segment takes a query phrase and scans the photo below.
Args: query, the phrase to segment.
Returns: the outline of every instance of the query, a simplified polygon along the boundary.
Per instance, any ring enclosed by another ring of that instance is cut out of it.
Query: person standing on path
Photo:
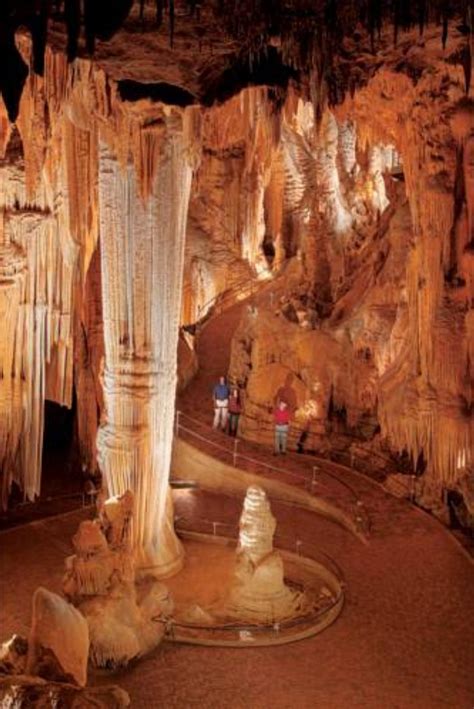
[[[229,405],[228,409],[229,413],[229,435],[235,437],[236,437],[238,428],[239,418],[241,413],[241,409],[240,394],[238,388],[235,387],[231,389],[231,393],[229,399]]]
[[[275,431],[274,448],[274,454],[286,454],[287,439],[289,427],[290,416],[287,403],[282,400],[280,400],[274,412]]]
[[[213,390],[214,415],[213,428],[216,429],[220,428],[225,431],[227,422],[229,399],[229,389],[226,383],[225,376],[220,376],[218,385],[217,383]]]

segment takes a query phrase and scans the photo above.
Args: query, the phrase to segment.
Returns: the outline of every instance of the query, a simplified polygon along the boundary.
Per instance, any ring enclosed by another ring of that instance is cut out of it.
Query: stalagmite
[[[272,623],[291,616],[304,605],[304,594],[289,588],[284,582],[283,562],[279,553],[273,550],[273,538],[276,527],[276,521],[271,512],[265,491],[257,486],[250,486],[247,491],[239,524],[240,529],[236,565],[233,582],[226,604],[226,612],[243,620]]]

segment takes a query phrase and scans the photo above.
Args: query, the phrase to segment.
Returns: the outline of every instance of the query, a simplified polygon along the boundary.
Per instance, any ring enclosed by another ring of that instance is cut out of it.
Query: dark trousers
[[[229,435],[234,436],[234,438],[237,434],[238,425],[240,414],[236,413],[229,413]]]

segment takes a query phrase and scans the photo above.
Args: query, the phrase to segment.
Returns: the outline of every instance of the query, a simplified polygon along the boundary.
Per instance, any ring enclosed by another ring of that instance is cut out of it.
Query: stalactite
[[[267,239],[271,244],[274,250],[274,257],[271,265],[274,270],[278,270],[285,257],[282,239],[284,208],[285,184],[284,168],[281,147],[272,164],[268,184],[265,190],[264,200],[265,218],[265,235]]]
[[[356,156],[357,130],[353,121],[345,120],[339,127],[339,133],[338,138],[339,142],[338,151],[344,172],[348,175],[352,174],[356,166],[357,160]]]
[[[318,190],[323,196],[325,215],[328,226],[337,234],[343,233],[349,228],[351,220],[343,201],[337,167],[338,143],[339,133],[337,123],[332,114],[328,113],[325,116],[325,122],[321,127],[321,134],[316,154],[316,175]]]
[[[3,500],[4,504],[12,480],[16,481],[30,500],[40,493],[44,399],[48,398],[71,407],[73,387],[73,348],[74,320],[80,309],[81,289],[97,239],[97,134],[89,112],[79,109],[81,96],[96,102],[99,112],[104,111],[102,74],[98,72],[94,77],[85,65],[78,65],[73,75],[69,72],[65,58],[47,49],[43,78],[31,74],[26,83],[20,105],[18,124],[21,142],[16,131],[9,131],[13,145],[1,167],[0,209],[6,211],[6,231],[9,242],[22,250],[25,258],[25,274],[13,343],[18,360],[14,369],[7,375],[19,403],[13,406],[15,422],[3,456],[2,470]],[[28,63],[32,61],[29,39],[22,35],[17,39],[21,54]],[[77,128],[66,116],[66,97],[70,99],[71,115],[79,117],[88,129]],[[89,91],[94,78],[98,78],[94,92]],[[15,439],[15,431],[21,431],[20,440]]]
[[[369,155],[369,168],[368,172],[371,179],[372,185],[371,197],[372,205],[375,211],[381,214],[387,207],[389,203],[386,194],[385,182],[383,176],[387,166],[386,161],[385,151],[381,146],[377,145],[371,147]]]
[[[17,335],[21,335],[21,304],[26,274],[26,261],[24,252],[16,244],[12,243],[4,223],[3,212],[0,217],[0,313],[3,330],[0,351],[0,409],[1,413],[0,440],[0,464],[3,471],[1,490],[1,507],[5,508],[11,482],[16,473],[16,459],[20,446],[22,430],[23,409],[21,379],[21,359],[18,347],[22,345]]]
[[[68,230],[81,249],[81,274],[83,279],[88,269],[90,261],[98,240],[98,196],[97,192],[98,168],[98,139],[97,129],[94,124],[90,130],[81,130],[65,117],[63,124],[63,142],[65,157],[65,166],[67,193]]]
[[[44,162],[46,146],[46,137],[47,125],[45,111],[45,103],[43,85],[43,79],[31,73],[26,82],[21,99],[17,124],[22,140],[25,156],[25,177],[27,197],[30,204],[34,199],[35,192],[40,180]]]
[[[227,196],[222,207],[230,223],[225,225],[225,229],[235,233],[234,238],[239,247],[236,254],[248,262],[250,267],[260,273],[267,271],[267,263],[263,254],[262,245],[265,234],[264,195],[272,173],[272,165],[278,153],[280,137],[280,117],[266,87],[255,87],[243,90],[240,95],[232,98],[225,104],[205,112],[202,121],[203,143],[213,155],[219,153],[226,158],[227,163],[232,162],[232,173],[236,177],[229,186],[236,198],[234,204],[230,204]],[[211,162],[206,168],[216,173],[219,164],[209,158]],[[224,164],[220,169],[223,180],[230,181]],[[216,183],[216,190],[222,190],[221,184]],[[223,218],[216,214],[219,221]]]
[[[0,159],[4,158],[7,147],[10,140],[11,126],[5,104],[2,97],[0,95]]]
[[[78,403],[76,413],[77,419],[78,441],[82,465],[91,473],[98,472],[96,441],[101,412],[104,408],[102,388],[100,383],[101,365],[104,355],[102,304],[100,261],[100,249],[98,245],[91,259],[86,278],[80,305],[75,306],[78,311],[75,319],[74,342],[74,383]]]
[[[470,408],[472,369],[469,343],[472,337],[468,304],[472,298],[472,269],[468,255],[468,189],[462,194],[462,181],[454,181],[460,148],[466,150],[467,125],[472,126],[471,114],[465,103],[462,67],[446,64],[441,58],[433,58],[429,68],[414,86],[400,81],[390,84],[390,74],[374,77],[373,84],[355,95],[356,115],[366,143],[373,143],[374,136],[386,135],[401,155],[406,188],[412,216],[414,235],[406,274],[407,320],[406,343],[389,365],[379,385],[379,413],[383,432],[395,449],[408,451],[415,461],[422,451],[427,464],[427,479],[439,489],[443,486],[452,487],[472,464],[474,430]],[[431,34],[425,43],[424,54],[436,57],[434,38]],[[377,118],[375,106],[381,106],[381,121]],[[453,263],[453,238],[455,242],[456,257]],[[428,117],[437,116],[436,123]],[[456,262],[456,272],[451,268]]]
[[[247,185],[242,234],[242,255],[259,273],[264,271],[268,268],[262,249],[265,233],[264,202],[265,190],[271,178],[272,164],[278,152],[280,139],[280,119],[278,113],[273,110],[266,88],[243,91],[241,95],[241,107],[248,133],[246,137],[245,178]]]
[[[54,274],[56,263],[56,246],[54,242],[54,229],[51,218],[34,212],[10,213],[8,217],[8,226],[12,240],[26,253],[26,266],[27,274],[21,296],[22,316],[15,338],[15,347],[19,347],[21,354],[21,370],[12,373],[14,379],[20,376],[22,393],[25,401],[22,424],[23,431],[20,470],[22,472],[24,493],[30,501],[39,494],[40,486],[43,426],[43,404],[45,396],[45,354],[51,351],[51,343],[59,337],[57,313],[48,307],[54,296],[48,274]]]

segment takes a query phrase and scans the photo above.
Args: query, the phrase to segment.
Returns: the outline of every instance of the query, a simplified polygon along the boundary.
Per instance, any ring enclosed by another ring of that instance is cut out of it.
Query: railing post
[[[355,515],[354,513],[356,532],[366,535],[368,534],[368,528],[366,528],[365,520],[366,514],[364,509],[364,505],[363,500],[357,499],[355,505]]]
[[[181,412],[178,410],[176,411],[175,422],[175,434],[177,438],[179,435],[179,426],[180,416]]]
[[[238,450],[237,452],[238,447],[239,439],[235,438],[234,440],[233,451],[233,466],[236,467],[236,463],[238,454]]]

